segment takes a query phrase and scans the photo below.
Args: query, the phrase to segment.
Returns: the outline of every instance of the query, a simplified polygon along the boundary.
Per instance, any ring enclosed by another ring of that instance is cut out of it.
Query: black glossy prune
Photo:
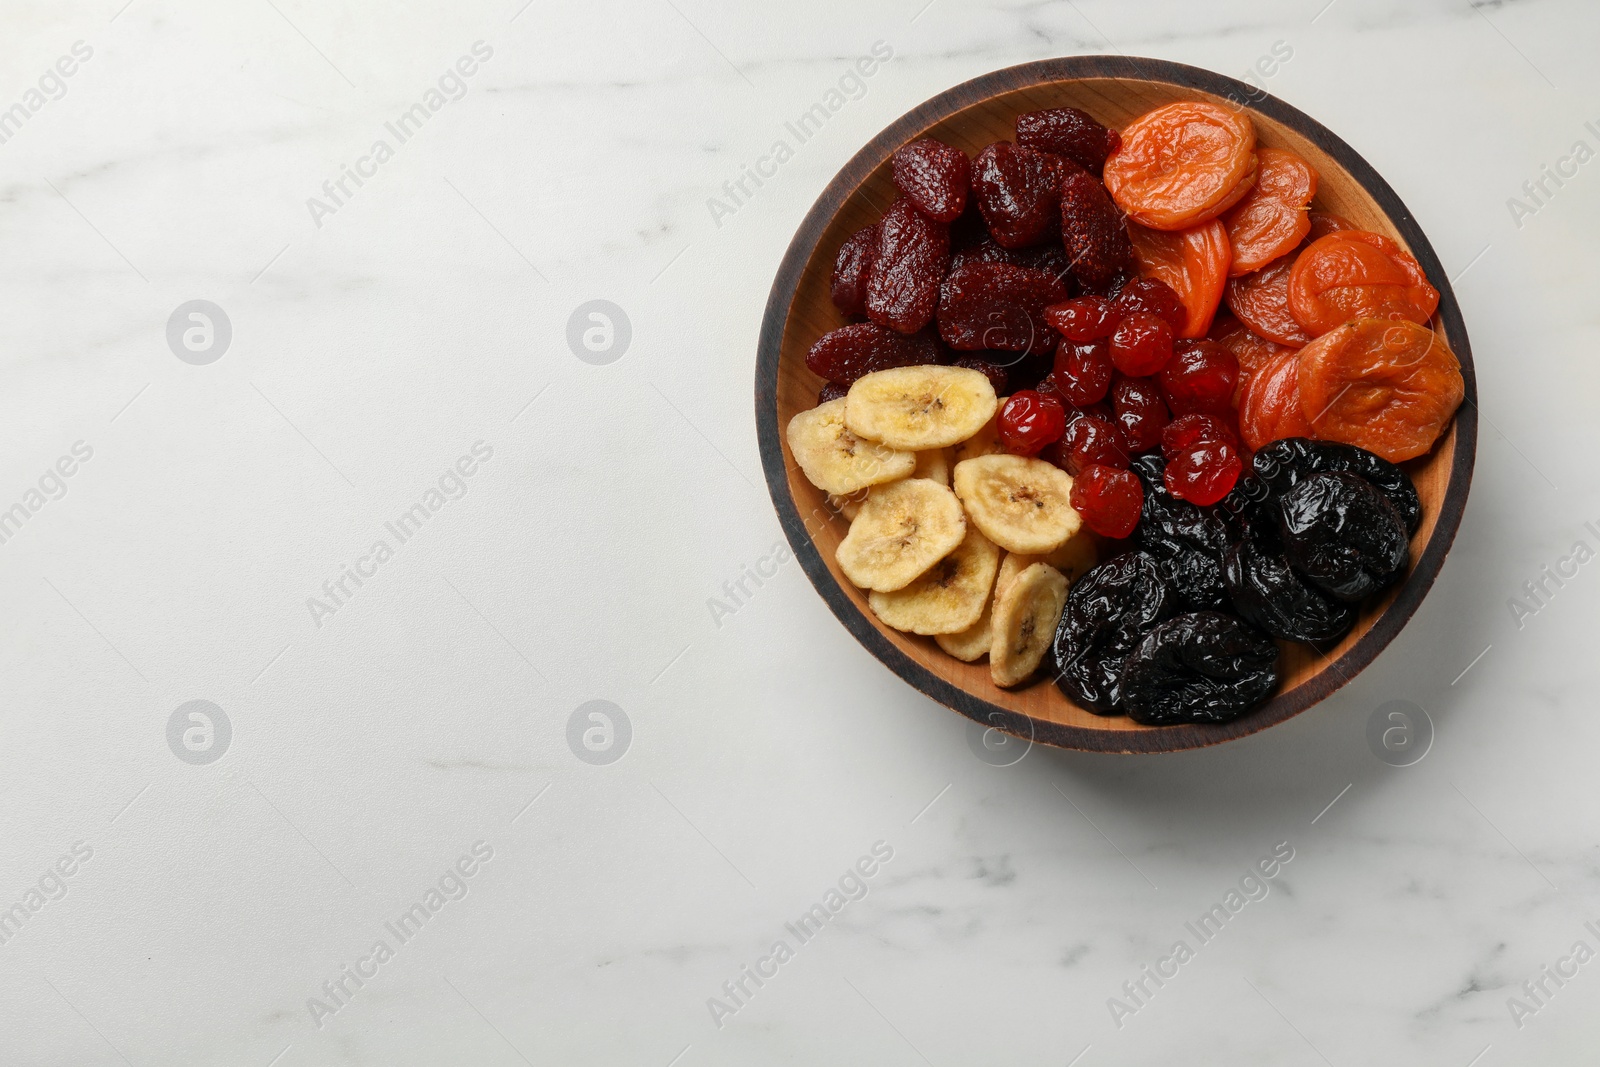
[[[1258,536],[1247,536],[1230,550],[1225,560],[1224,578],[1233,607],[1243,619],[1276,638],[1314,643],[1335,641],[1349,631],[1357,616],[1356,608],[1331,600],[1295,571],[1281,552],[1274,551]]]
[[[1354,603],[1394,582],[1404,571],[1409,547],[1404,521],[1389,499],[1361,477],[1344,473],[1317,473],[1304,478],[1279,500],[1279,531],[1286,556],[1291,565],[1313,583],[1337,599]]]
[[[1074,702],[1098,714],[1107,715],[1118,713],[1121,693],[1120,680],[1123,662],[1143,634],[1178,608],[1176,597],[1151,556],[1131,551],[1094,567],[1072,585],[1051,649],[1057,687]]]
[[[1166,725],[1185,722],[1220,723],[1232,720],[1265,700],[1278,685],[1278,648],[1271,638],[1232,616],[1216,612],[1204,611],[1170,618],[1145,634],[1127,657],[1122,672],[1122,704],[1132,720],[1149,725]]]
[[[1317,441],[1306,438],[1287,438],[1271,442],[1255,454],[1254,472],[1273,489],[1275,495],[1283,495],[1308,476],[1319,473],[1346,473],[1356,475],[1369,482],[1385,496],[1400,514],[1408,534],[1415,532],[1420,522],[1422,505],[1411,479],[1401,468],[1364,449],[1347,444]]]
[[[1192,610],[1225,608],[1229,602],[1222,575],[1223,561],[1231,542],[1227,525],[1218,513],[1172,496],[1164,484],[1164,461],[1159,453],[1151,452],[1134,458],[1129,467],[1139,476],[1145,487],[1143,510],[1133,537],[1140,548],[1153,557],[1185,607]]]

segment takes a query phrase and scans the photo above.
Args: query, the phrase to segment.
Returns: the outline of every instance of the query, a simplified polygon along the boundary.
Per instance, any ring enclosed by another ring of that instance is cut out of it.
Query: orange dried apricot
[[[1239,404],[1240,436],[1252,450],[1260,450],[1272,441],[1293,437],[1307,437],[1312,435],[1312,427],[1303,410],[1298,382],[1299,354],[1296,350],[1275,346],[1279,350],[1248,380]]]
[[[1295,263],[1288,282],[1288,308],[1293,318],[1313,336],[1324,334],[1350,319],[1363,318],[1405,320],[1420,324],[1428,323],[1440,298],[1415,259],[1386,236],[1368,231],[1349,230],[1330,233],[1305,248]]]
[[[1256,153],[1259,165],[1255,183],[1245,196],[1223,217],[1234,254],[1230,275],[1237,276],[1255,271],[1293,250],[1305,237],[1312,226],[1308,210],[1318,185],[1318,173],[1299,155],[1283,149],[1259,148]]]
[[[1102,179],[1115,202],[1134,222],[1158,230],[1179,230],[1212,220],[1244,197],[1256,180],[1255,129],[1248,116],[1211,103],[1190,100],[1161,106],[1132,121],[1122,132],[1122,145],[1106,160]]]
[[[1224,297],[1230,310],[1254,332],[1276,343],[1299,348],[1312,339],[1291,314],[1288,303],[1289,280],[1296,257],[1291,254],[1256,272],[1229,280]]]
[[[1198,226],[1174,232],[1149,229],[1130,221],[1128,228],[1136,259],[1142,272],[1163,282],[1178,294],[1187,314],[1185,325],[1178,333],[1179,338],[1200,338],[1205,336],[1222,297],[1231,256],[1225,227],[1218,219]]]
[[[1296,353],[1296,348],[1282,345],[1260,336],[1230,313],[1220,312],[1207,335],[1232,352],[1239,364],[1239,379],[1234,398],[1236,408],[1242,404],[1243,393],[1253,376],[1279,355]]]
[[[1318,337],[1299,351],[1297,376],[1302,406],[1316,438],[1359,446],[1395,464],[1425,454],[1442,433],[1464,397],[1465,388],[1459,362],[1442,337],[1426,327],[1407,320],[1358,318]]]
[[[1315,241],[1334,232],[1357,229],[1354,223],[1337,214],[1313,211],[1309,213],[1310,228],[1306,239],[1308,242]]]

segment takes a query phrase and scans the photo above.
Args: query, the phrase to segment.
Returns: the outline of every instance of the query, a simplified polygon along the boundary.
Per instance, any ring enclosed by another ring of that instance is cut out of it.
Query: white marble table
[[[1523,591],[1581,543],[1600,549],[1595,436],[1600,164],[1572,158],[1575,142],[1600,150],[1599,9],[1580,0],[1110,4],[894,0],[798,5],[676,0],[317,4],[301,0],[16,0],[0,12],[0,444],[0,659],[0,1062],[8,1065],[861,1064],[1592,1064],[1600,967],[1570,957],[1576,941],[1599,949],[1594,623],[1600,565],[1572,563],[1535,603]],[[1484,421],[1472,502],[1441,580],[1402,637],[1339,697],[1269,732],[1210,751],[1138,760],[1032,750],[1010,767],[979,759],[964,721],[913,692],[855,645],[786,554],[758,468],[750,395],[754,343],[771,275],[798,221],[829,177],[871,135],[927,96],[982,72],[1038,57],[1119,50],[1242,74],[1275,48],[1293,53],[1263,84],[1349,139],[1410,203],[1456,281],[1476,354]],[[1424,760],[1390,767],[1368,748],[1367,721],[1390,700],[1425,708],[1436,734]],[[569,347],[568,320],[592,299],[622,308],[630,336],[598,334]],[[786,126],[833,90],[843,101],[803,142]],[[1189,928],[1219,903],[1229,920],[1204,941]],[[1569,174],[1529,199],[1545,165]]]

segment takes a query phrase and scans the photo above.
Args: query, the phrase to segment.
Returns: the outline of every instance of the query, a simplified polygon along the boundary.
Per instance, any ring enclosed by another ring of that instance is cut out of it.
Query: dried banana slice
[[[830,506],[847,521],[853,521],[856,516],[871,487],[846,495],[828,494],[827,501]]]
[[[1058,549],[1042,555],[1007,553],[1001,563],[995,585],[996,596],[1024,569],[1034,563],[1046,563],[1056,568],[1071,583],[1094,566],[1098,557],[1098,549],[1092,533],[1085,527]]]
[[[952,467],[967,459],[983,456],[1003,453],[1005,449],[999,438],[998,427],[999,412],[1009,398],[997,398],[996,414],[970,438],[953,446],[949,450],[950,462]]]
[[[1065,471],[1043,460],[1011,455],[993,455],[964,460],[955,466],[953,484],[970,520],[991,540],[1009,551],[1033,554],[1050,553],[1067,543],[1081,529],[1081,518],[1069,503],[1073,480]]]
[[[1023,570],[996,597],[991,616],[992,640],[990,651],[990,675],[997,686],[1014,686],[1026,681],[1034,674],[1051,643],[1067,598],[1068,582],[1063,575],[1049,564],[1033,563]]]
[[[985,599],[983,611],[978,621],[968,628],[957,633],[935,635],[935,640],[941,649],[950,655],[965,662],[973,662],[988,654],[992,644],[991,621],[992,596]]]
[[[916,452],[916,465],[909,477],[929,479],[948,486],[951,479],[951,467],[947,449],[940,448]]]
[[[944,448],[972,437],[996,414],[998,402],[989,379],[979,371],[955,366],[921,365],[872,372],[855,381],[846,397],[845,424],[852,433],[900,451]]]
[[[961,544],[902,589],[890,592],[872,592],[869,596],[870,606],[883,622],[894,629],[925,635],[942,635],[960,632],[974,625],[984,613],[999,564],[999,549],[970,524]]]
[[[885,592],[902,589],[956,548],[965,538],[967,524],[959,501],[949,488],[927,479],[904,479],[873,488],[837,549],[836,558],[847,578],[860,588]]]
[[[787,436],[791,451],[806,477],[818,488],[832,494],[847,495],[865,487],[907,477],[917,464],[915,452],[897,450],[874,441],[864,440],[845,427],[846,398],[840,398],[796,414],[788,425]]]

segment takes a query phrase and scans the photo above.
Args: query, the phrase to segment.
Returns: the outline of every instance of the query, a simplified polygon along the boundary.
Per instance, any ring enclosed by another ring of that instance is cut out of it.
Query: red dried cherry
[[[1064,343],[1057,350],[1051,379],[1066,399],[1075,407],[1081,408],[1104,399],[1111,383],[1113,368],[1106,341],[1099,340],[1080,344]]]
[[[1174,335],[1172,326],[1164,319],[1152,312],[1134,311],[1125,315],[1111,336],[1109,346],[1110,358],[1116,369],[1129,376],[1140,377],[1154,375],[1167,366],[1174,353]]]
[[[1079,413],[1070,420],[1054,452],[1046,457],[1075,476],[1089,466],[1095,464],[1125,470],[1129,465],[1129,455],[1126,442],[1120,430],[1112,419],[1096,414]]]
[[[1188,320],[1188,311],[1175,290],[1159,279],[1148,277],[1137,277],[1127,282],[1116,295],[1116,304],[1120,314],[1124,315],[1136,312],[1146,312],[1157,315],[1166,320],[1175,332],[1181,332]]]
[[[1110,300],[1092,295],[1073,298],[1045,308],[1043,314],[1046,322],[1070,341],[1080,343],[1107,338],[1113,333],[1122,314]]]
[[[1162,432],[1169,421],[1169,412],[1161,396],[1157,381],[1151,378],[1131,377],[1118,374],[1114,379],[1110,390],[1117,423],[1123,432],[1131,453],[1137,454],[1153,449],[1161,443]]]
[[[1239,374],[1238,361],[1231,351],[1216,342],[1207,340],[1184,340],[1176,345],[1172,360],[1158,377],[1168,407],[1175,416],[1194,413],[1223,414],[1230,410]]]
[[[1114,469],[1100,464],[1089,464],[1075,477],[1070,497],[1071,504],[1091,530],[1104,537],[1119,539],[1128,537],[1137,525],[1143,505],[1143,487],[1138,477],[1130,471]]]
[[[1162,448],[1166,461],[1164,482],[1171,495],[1201,506],[1216,503],[1230,492],[1239,478],[1243,464],[1235,435],[1223,421],[1204,414],[1188,414],[1175,420],[1163,431]]]
[[[1018,455],[1033,456],[1046,446],[1060,439],[1065,427],[1065,409],[1058,399],[1033,390],[1021,390],[1009,398],[999,414],[997,425],[1000,439],[1007,451]]]

